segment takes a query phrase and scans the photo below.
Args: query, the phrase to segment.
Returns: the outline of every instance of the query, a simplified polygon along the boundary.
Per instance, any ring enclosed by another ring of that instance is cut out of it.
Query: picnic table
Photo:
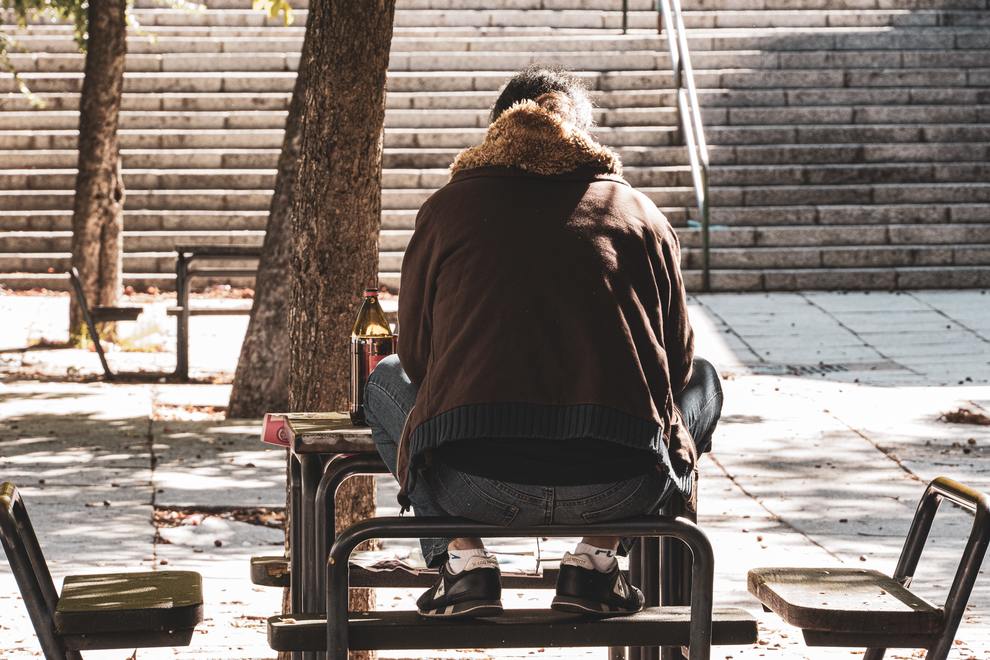
[[[363,522],[335,536],[333,496],[338,486],[350,475],[388,473],[372,441],[370,428],[353,426],[348,413],[292,413],[266,415],[261,440],[289,449],[290,535],[288,565],[272,557],[254,559],[251,572],[259,583],[288,584],[293,613],[270,620],[269,640],[275,650],[288,650],[302,660],[318,657],[328,648],[334,659],[347,653],[347,632],[328,633],[333,627],[354,629],[349,648],[364,648],[373,641],[381,648],[413,648],[399,644],[436,644],[440,630],[424,630],[412,637],[406,628],[418,619],[377,612],[373,618],[346,618],[346,597],[328,619],[327,605],[342,597],[340,585],[382,587],[428,587],[436,578],[436,571],[397,566],[387,572],[354,565],[347,560],[360,539],[428,536],[442,529],[453,535],[508,536],[579,536],[592,532],[587,526],[523,528],[500,528],[457,519],[378,518]],[[755,620],[742,610],[711,607],[711,548],[680,498],[676,498],[661,516],[598,525],[593,532],[642,536],[629,559],[629,579],[643,590],[650,610],[620,623],[577,626],[565,619],[558,628],[546,625],[555,615],[511,612],[487,638],[484,626],[475,626],[474,646],[499,640],[498,646],[567,645],[611,645],[611,657],[645,660],[682,658],[681,648],[693,640],[691,658],[709,657],[701,649],[713,643],[734,644],[756,641]],[[556,569],[535,574],[505,574],[502,581],[505,588],[555,588]],[[434,629],[441,623],[418,621],[421,627]],[[709,621],[706,627],[697,613],[706,610]],[[703,584],[693,589],[700,575]]]

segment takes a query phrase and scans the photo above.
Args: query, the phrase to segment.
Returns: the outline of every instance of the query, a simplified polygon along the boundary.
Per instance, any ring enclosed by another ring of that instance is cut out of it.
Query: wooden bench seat
[[[748,589],[764,606],[790,624],[801,628],[808,646],[842,647],[867,647],[863,660],[882,660],[887,648],[927,648],[926,660],[946,660],[954,644],[955,636],[990,544],[990,496],[946,477],[938,477],[929,483],[918,506],[893,575],[888,576],[873,570],[846,568],[764,568],[751,570],[748,575]],[[945,499],[973,514],[973,524],[943,607],[935,606],[909,590],[938,510]]]
[[[103,306],[98,306],[91,309],[92,318],[94,322],[98,323],[124,321],[135,321],[143,312],[143,307],[125,307]]]
[[[436,583],[438,573],[436,569],[416,568],[398,562],[393,566],[380,568],[364,566],[358,563],[352,562],[350,572],[350,586],[356,588],[428,588]],[[289,561],[283,556],[257,556],[251,558],[251,571],[252,583],[261,586],[286,588],[290,586],[290,574]],[[540,573],[502,572],[502,586],[507,589],[554,589],[560,568],[546,566]]]
[[[765,568],[749,571],[748,586],[751,593],[789,624],[804,629],[867,634],[936,634],[944,625],[942,610],[914,594],[888,576],[873,570],[845,568]]]
[[[100,641],[97,648],[125,648],[131,646],[136,635],[153,641],[142,645],[173,646],[183,631],[190,633],[203,618],[202,578],[198,573],[186,571],[164,571],[66,576],[53,616],[56,631],[65,638],[69,648],[88,648],[98,635]],[[116,636],[120,636],[120,647],[112,644]]]
[[[247,315],[251,312],[251,307],[189,307],[189,316],[224,316]],[[183,307],[171,307],[166,310],[168,316],[177,316],[183,312]]]
[[[687,645],[689,636],[690,607],[651,607],[635,615],[600,619],[560,613],[547,609],[507,610],[501,617],[469,620],[426,619],[411,611],[394,611],[351,614],[349,629],[350,648],[356,650],[388,649],[405,650],[448,648],[498,648]],[[327,621],[322,616],[290,615],[271,617],[268,622],[268,640],[272,649],[279,651],[324,651],[327,643]],[[757,641],[757,626],[754,618],[745,611],[734,608],[715,608],[713,615],[712,643],[720,645],[751,644]]]

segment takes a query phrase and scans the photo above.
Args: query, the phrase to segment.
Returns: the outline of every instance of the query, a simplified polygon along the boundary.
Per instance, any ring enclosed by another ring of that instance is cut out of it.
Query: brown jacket
[[[686,495],[696,457],[692,440],[679,424],[672,396],[687,384],[693,357],[693,336],[687,315],[676,234],[656,206],[622,179],[620,161],[614,153],[535,103],[528,101],[513,106],[492,124],[483,143],[461,153],[453,163],[451,181],[429,198],[420,210],[402,267],[399,356],[404,369],[420,390],[400,441],[398,476],[405,494],[430,451],[451,440],[536,437],[553,440],[594,437],[656,452],[659,469],[669,472]]]

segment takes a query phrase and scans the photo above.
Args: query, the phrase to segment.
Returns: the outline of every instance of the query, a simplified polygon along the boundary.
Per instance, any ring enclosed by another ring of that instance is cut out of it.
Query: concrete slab
[[[285,451],[260,442],[258,421],[210,422],[167,421],[154,423],[153,428],[155,454],[158,458],[154,478],[158,492],[156,502],[161,506],[190,506],[201,504],[223,507],[283,507],[285,503]]]

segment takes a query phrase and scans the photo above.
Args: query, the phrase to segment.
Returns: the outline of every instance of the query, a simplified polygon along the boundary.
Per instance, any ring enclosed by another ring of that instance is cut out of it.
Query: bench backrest
[[[0,483],[0,540],[26,606],[46,658],[53,659],[82,660],[78,652],[67,650],[55,630],[54,614],[58,599],[58,594],[37,538],[18,490],[11,482]]]

